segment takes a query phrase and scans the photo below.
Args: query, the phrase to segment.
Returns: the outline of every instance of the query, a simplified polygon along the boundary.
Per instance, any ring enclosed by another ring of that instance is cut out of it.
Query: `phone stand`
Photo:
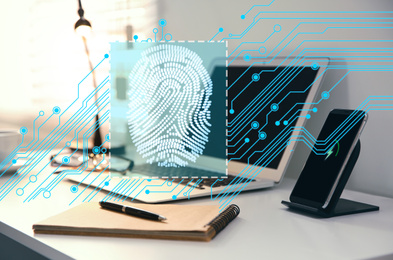
[[[330,201],[329,205],[325,208],[317,208],[311,207],[307,205],[303,205],[298,203],[283,201],[281,203],[294,210],[305,212],[322,217],[326,218],[345,215],[374,211],[378,211],[380,207],[363,203],[340,198],[341,195],[356,163],[359,156],[361,147],[359,139],[347,163],[337,186]]]

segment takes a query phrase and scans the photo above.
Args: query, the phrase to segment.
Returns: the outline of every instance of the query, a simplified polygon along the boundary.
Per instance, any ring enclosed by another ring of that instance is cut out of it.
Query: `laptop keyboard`
[[[178,177],[181,176],[207,176],[222,175],[222,173],[206,170],[189,167],[159,167],[158,165],[154,164],[143,164],[141,165],[137,165],[131,170],[133,171],[144,174],[144,175],[161,177],[159,176],[169,176],[167,177],[174,176]]]
[[[178,167],[180,168],[172,167],[160,167],[156,165],[146,164],[134,166],[133,171],[146,175],[153,176],[185,176],[183,175],[192,176],[210,176],[218,173],[216,172],[200,169],[189,167]],[[194,188],[200,189],[204,189],[207,187],[215,187],[226,186],[231,183],[232,179],[236,183],[243,183],[249,181],[254,182],[255,180],[251,180],[247,178],[239,179],[235,180],[236,176],[228,174],[226,178],[222,178],[217,181],[218,178],[203,178],[202,181]],[[170,179],[170,180],[177,183],[181,181],[185,186],[188,182],[187,179],[177,178]],[[197,181],[194,181],[189,184],[190,186],[194,185]]]

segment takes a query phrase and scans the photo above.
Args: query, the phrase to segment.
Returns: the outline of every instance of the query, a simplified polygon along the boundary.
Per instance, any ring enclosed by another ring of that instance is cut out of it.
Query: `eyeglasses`
[[[128,158],[122,156],[116,155],[111,155],[110,160],[108,155],[100,154],[96,154],[92,153],[84,156],[83,153],[79,153],[75,152],[71,153],[69,152],[67,153],[61,153],[54,155],[50,156],[50,165],[54,167],[65,167],[75,169],[80,167],[83,165],[85,171],[94,170],[100,171],[106,169],[110,166],[108,170],[113,172],[117,172],[123,174],[123,175],[127,173],[127,171],[131,171],[134,165],[134,161]],[[57,172],[61,172],[61,170]]]

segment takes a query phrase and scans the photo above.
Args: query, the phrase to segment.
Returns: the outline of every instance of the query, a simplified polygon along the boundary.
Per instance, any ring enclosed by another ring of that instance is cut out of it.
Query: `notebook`
[[[104,236],[141,238],[171,239],[176,240],[210,241],[213,238],[231,222],[240,212],[239,206],[232,204],[220,213],[218,205],[153,205],[147,204],[125,203],[123,204],[147,210],[166,217],[167,221],[157,221],[140,218],[101,208],[98,202],[86,202],[57,215],[51,217],[33,225],[34,233],[50,234],[75,235]]]

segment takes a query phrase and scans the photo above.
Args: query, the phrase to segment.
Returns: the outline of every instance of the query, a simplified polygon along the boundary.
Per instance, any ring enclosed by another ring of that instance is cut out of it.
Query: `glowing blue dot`
[[[104,55],[105,58],[109,58],[109,55],[107,54]]]
[[[16,164],[17,162],[16,158],[15,160],[14,158],[12,161],[12,164]]]
[[[148,182],[151,182],[151,179],[147,179]]]
[[[29,130],[25,127],[21,127],[20,129],[20,133],[23,135],[25,135],[28,131]]]
[[[311,115],[307,114],[306,117],[308,119],[312,118],[311,117]]]
[[[93,147],[93,150],[92,150],[94,154],[99,154],[100,152],[100,148],[97,146]]]
[[[159,21],[159,25],[162,27],[165,27],[167,23],[165,19],[160,19]]]
[[[241,19],[245,19],[245,15],[241,15]]]
[[[276,32],[280,32],[281,30],[281,26],[278,24],[277,23],[274,27],[274,31]]]
[[[151,192],[148,190],[146,190],[145,193],[148,194]]]
[[[260,54],[265,54],[266,52],[266,48],[263,46],[261,46],[258,51],[259,51]]]
[[[245,140],[245,143],[249,143],[250,139],[249,138],[245,138],[244,142]]]
[[[271,110],[275,112],[275,110],[276,112],[279,108],[278,104],[274,103],[271,105]]]
[[[55,106],[52,110],[54,114],[59,114],[61,110],[60,109],[58,106]]]
[[[247,54],[244,55],[243,59],[246,61],[250,61],[251,59],[251,55],[247,53]]]
[[[76,193],[78,191],[78,187],[76,185],[72,185],[70,189],[72,193]]]
[[[23,188],[18,188],[16,191],[16,193],[18,196],[22,196],[24,193],[24,192]]]
[[[315,114],[318,110],[315,106],[312,110]]]
[[[284,121],[283,122],[284,125],[288,125],[288,121],[286,120]]]
[[[31,175],[29,178],[29,181],[33,183],[35,183],[37,181],[37,177],[35,175]]]
[[[278,122],[277,120],[275,123],[276,126],[279,126],[280,124],[279,120]]]
[[[219,32],[223,32],[225,30],[223,28],[219,28]]]
[[[325,91],[321,94],[321,95],[323,99],[328,99],[330,96],[329,92]]]
[[[259,127],[259,123],[257,121],[253,121],[255,122],[252,122],[251,126],[253,129],[257,129]]]
[[[311,67],[313,70],[317,70],[319,68],[319,64],[315,62],[315,63],[312,64]]]
[[[108,141],[110,140],[110,137],[108,133],[105,137],[105,140]]]
[[[133,37],[135,41],[136,40],[138,39],[138,35],[134,35]]]
[[[266,139],[267,135],[266,133],[262,131],[262,132],[259,133],[258,136],[260,140],[262,140]]]
[[[254,73],[252,76],[252,80],[256,82],[257,81],[260,79],[260,75],[258,73]]]
[[[232,109],[231,108],[229,112],[231,113],[229,114],[234,114],[235,111]]]
[[[174,194],[172,197],[173,200],[176,200],[177,198],[176,194],[175,196]]]
[[[66,156],[62,158],[62,160],[63,164],[68,164],[70,162],[70,158]]]
[[[107,181],[103,184],[106,186],[110,185],[109,184],[109,182]]]

